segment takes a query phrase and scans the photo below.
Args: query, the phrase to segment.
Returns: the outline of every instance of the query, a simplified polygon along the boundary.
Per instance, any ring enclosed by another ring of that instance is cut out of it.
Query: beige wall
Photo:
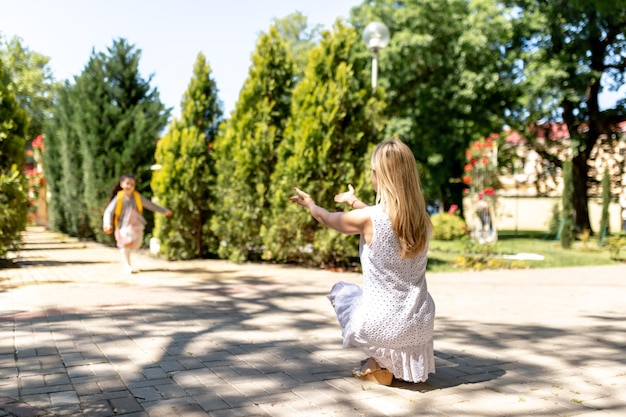
[[[560,197],[544,197],[540,198],[530,197],[498,197],[497,201],[495,227],[501,230],[531,230],[548,231],[554,203],[560,203]],[[602,203],[600,199],[589,199],[590,222],[594,232],[598,232],[601,218]],[[616,232],[620,230],[621,226],[621,209],[618,203],[611,203],[609,207],[609,213],[610,227],[611,231]],[[470,199],[466,198],[464,202],[464,207],[468,223],[472,221],[469,215],[473,211]]]

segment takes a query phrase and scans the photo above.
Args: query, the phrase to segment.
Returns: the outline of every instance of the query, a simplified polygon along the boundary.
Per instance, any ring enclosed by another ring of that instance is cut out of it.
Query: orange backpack
[[[114,225],[117,230],[119,216],[121,212],[123,201],[124,195],[124,191],[122,190],[118,192],[116,206],[114,214]],[[134,190],[133,194],[136,204],[138,212],[142,214],[143,209],[140,196],[138,192]]]

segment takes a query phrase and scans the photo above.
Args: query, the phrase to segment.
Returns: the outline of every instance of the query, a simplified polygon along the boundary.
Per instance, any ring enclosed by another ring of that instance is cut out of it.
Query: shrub
[[[497,245],[493,244],[481,244],[474,241],[468,241],[466,245],[463,256],[456,257],[453,264],[458,268],[478,270],[491,269],[518,269],[527,267],[526,263],[522,261],[506,259],[499,257]]]
[[[626,235],[622,234],[612,235],[605,239],[605,244],[608,246],[611,258],[611,259],[616,260],[620,259],[619,255],[622,247],[626,247]]]
[[[528,267],[525,262],[521,261],[491,258],[487,258],[479,256],[460,256],[455,259],[454,264],[457,268],[479,270],[483,270],[488,269],[492,270],[497,269],[524,269]]]
[[[0,259],[4,258],[9,251],[18,249],[22,241],[20,233],[25,229],[27,216],[28,204],[26,189],[26,181],[15,165],[6,173],[0,171]]]
[[[552,214],[548,224],[549,228],[548,236],[558,236],[561,225],[561,221],[562,216],[561,212],[560,203],[556,202],[552,208]]]
[[[442,240],[454,240],[463,238],[467,236],[467,226],[465,222],[461,217],[447,213],[439,213],[431,216],[431,221],[433,225],[433,239]]]

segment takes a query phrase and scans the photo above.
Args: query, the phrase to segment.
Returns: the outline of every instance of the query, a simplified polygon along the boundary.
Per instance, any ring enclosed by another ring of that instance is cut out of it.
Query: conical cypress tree
[[[564,184],[562,197],[563,213],[563,224],[560,238],[561,246],[566,249],[571,248],[574,240],[574,227],[575,225],[573,209],[573,189],[572,166],[572,161],[564,161],[562,169],[563,171],[563,178]]]
[[[169,114],[160,100],[158,91],[150,86],[151,77],[146,80],[141,77],[139,71],[140,51],[123,39],[115,41],[106,53],[93,53],[83,72],[76,79],[76,100],[79,105],[74,122],[74,130],[79,137],[82,166],[76,168],[82,175],[83,191],[82,200],[86,207],[90,230],[81,232],[81,236],[91,232],[99,241],[111,241],[102,231],[102,213],[114,185],[123,173],[133,173],[137,180],[137,190],[150,198],[152,194],[149,185],[157,138],[167,121]],[[150,221],[150,212],[146,212]]]
[[[47,122],[45,126],[45,142],[46,150],[43,155],[48,188],[51,197],[49,201],[49,224],[51,228],[73,236],[83,236],[88,235],[90,229],[87,214],[87,210],[83,199],[84,187],[82,172],[82,154],[80,150],[80,136],[77,130],[77,122],[81,108],[81,104],[76,87],[66,82],[64,86],[59,93],[58,100],[52,111],[53,116]]]
[[[243,261],[258,253],[262,245],[260,230],[269,213],[269,197],[270,180],[276,161],[276,148],[282,140],[285,121],[288,119],[294,70],[290,55],[276,28],[272,26],[268,34],[261,34],[252,58],[252,64],[234,111],[221,132],[215,148],[217,179],[214,204],[215,214],[212,220],[212,228],[221,240],[219,255],[235,261]]]
[[[304,78],[293,91],[292,114],[279,149],[277,165],[272,177],[271,217],[261,232],[266,250],[264,258],[282,261],[297,261],[327,264],[346,264],[350,257],[357,255],[357,237],[344,235],[319,225],[305,210],[288,201],[295,185],[310,194],[316,203],[331,210],[345,209],[334,204],[334,195],[347,189],[347,184],[354,184],[358,197],[372,203],[374,194],[369,182],[369,157],[372,146],[379,141],[375,126],[375,116],[381,104],[372,92],[365,68],[369,65],[370,56],[354,29],[337,22],[331,32],[324,32],[320,45],[311,50]]]
[[[221,104],[218,99],[216,83],[211,77],[211,69],[204,55],[200,52],[194,65],[193,76],[181,102],[181,120],[174,120],[167,132],[158,142],[155,157],[156,163],[162,167],[153,174],[151,184],[159,203],[171,209],[174,214],[168,219],[161,217],[155,218],[155,236],[161,240],[161,251],[168,259],[183,259],[200,258],[217,251],[217,241],[210,231],[209,222],[212,213],[210,209],[211,191],[214,181],[213,162],[210,152],[222,115]]]

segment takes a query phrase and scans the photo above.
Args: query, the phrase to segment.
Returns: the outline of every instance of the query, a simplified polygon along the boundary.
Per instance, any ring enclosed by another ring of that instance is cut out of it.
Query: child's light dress
[[[122,248],[140,249],[142,242],[146,220],[138,210],[137,203],[133,197],[124,196],[117,226],[114,232],[117,247]],[[113,225],[118,196],[116,194],[106,207],[103,216],[103,225],[111,227]],[[139,193],[143,209],[147,209],[156,212],[165,214],[167,209],[154,203]]]
[[[119,228],[115,230],[115,236],[117,247],[121,248],[125,247],[129,247],[136,250],[140,248],[143,240],[143,237],[146,221],[142,215],[133,207],[127,210],[122,218],[120,219]]]

